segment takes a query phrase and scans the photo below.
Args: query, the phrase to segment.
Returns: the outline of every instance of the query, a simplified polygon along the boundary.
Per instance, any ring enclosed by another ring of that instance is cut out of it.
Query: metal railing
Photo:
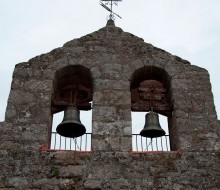
[[[91,151],[91,133],[86,133],[82,136],[75,138],[69,138],[60,136],[57,132],[52,132],[51,137],[51,144],[50,149],[53,150],[67,150],[84,151]]]
[[[51,144],[50,149],[53,150],[64,150],[85,151],[91,151],[91,137],[92,133],[86,133],[82,136],[75,138],[69,138],[60,136],[57,132],[52,132],[51,137]],[[170,144],[169,135],[165,135],[161,137],[151,139],[151,138],[142,137],[140,134],[132,134],[132,151],[136,152],[155,151],[170,151]]]
[[[170,142],[169,135],[165,135],[161,137],[153,138],[152,139],[150,138],[143,137],[139,134],[132,134],[132,151],[138,152],[151,151],[170,151]]]

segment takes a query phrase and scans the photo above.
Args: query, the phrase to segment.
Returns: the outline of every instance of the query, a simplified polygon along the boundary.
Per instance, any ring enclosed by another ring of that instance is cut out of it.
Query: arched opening
[[[92,96],[93,92],[92,77],[89,69],[82,66],[77,65],[73,66],[68,66],[56,72],[54,83],[54,90],[51,103],[52,123],[51,133],[50,138],[50,148],[53,149],[72,150],[87,151],[91,150],[91,143],[92,121],[92,111],[91,113],[92,105]],[[56,129],[58,124],[61,123],[64,116],[64,110],[67,110],[68,106],[73,104],[77,107],[80,112],[79,120],[86,129],[86,133],[83,135],[76,138],[66,137],[58,134]]]
[[[132,128],[132,146],[133,151],[168,151],[173,150],[172,143],[172,138],[170,138],[170,134],[172,134],[172,106],[170,86],[170,79],[167,73],[162,69],[152,66],[139,69],[132,75],[130,88],[131,94]],[[144,126],[146,127],[145,122],[145,114],[149,114],[150,111],[156,112],[159,117],[161,129],[165,131],[165,135],[155,138],[147,138],[140,135],[140,131],[143,130]]]

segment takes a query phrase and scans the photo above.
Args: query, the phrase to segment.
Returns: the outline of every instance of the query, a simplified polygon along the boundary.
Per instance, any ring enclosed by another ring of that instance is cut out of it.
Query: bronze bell
[[[86,130],[85,126],[81,123],[79,115],[80,115],[80,113],[76,106],[72,105],[69,105],[64,112],[64,117],[62,122],[58,125],[56,129],[57,133],[61,135],[61,136],[68,137],[72,138],[82,136],[84,133],[85,135]]]
[[[141,136],[151,138],[160,137],[165,135],[165,131],[161,128],[159,121],[159,117],[158,114],[152,111],[150,111],[150,112],[146,114],[145,119],[145,125],[143,129],[140,133]]]

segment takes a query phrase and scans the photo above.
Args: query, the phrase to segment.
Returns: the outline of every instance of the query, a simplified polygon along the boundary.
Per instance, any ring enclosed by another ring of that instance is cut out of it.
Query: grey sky
[[[53,49],[61,46],[66,42],[97,30],[105,25],[108,13],[106,10],[99,5],[99,0],[31,0],[0,0],[0,87],[1,91],[0,100],[0,121],[3,121],[12,78],[12,74],[15,64],[27,61],[31,58],[43,53],[47,53]],[[143,38],[146,42],[154,45],[191,62],[191,64],[206,68],[210,74],[212,86],[212,90],[214,94],[216,108],[219,118],[220,110],[220,90],[218,87],[220,66],[218,63],[220,59],[220,0],[215,0],[123,0],[114,10],[124,19],[116,19],[116,25],[126,31]]]

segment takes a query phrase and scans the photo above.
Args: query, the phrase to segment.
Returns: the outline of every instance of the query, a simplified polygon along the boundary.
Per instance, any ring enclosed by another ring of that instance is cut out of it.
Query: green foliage
[[[52,177],[54,177],[58,178],[59,176],[59,169],[57,167],[53,166],[51,169],[51,173]]]

